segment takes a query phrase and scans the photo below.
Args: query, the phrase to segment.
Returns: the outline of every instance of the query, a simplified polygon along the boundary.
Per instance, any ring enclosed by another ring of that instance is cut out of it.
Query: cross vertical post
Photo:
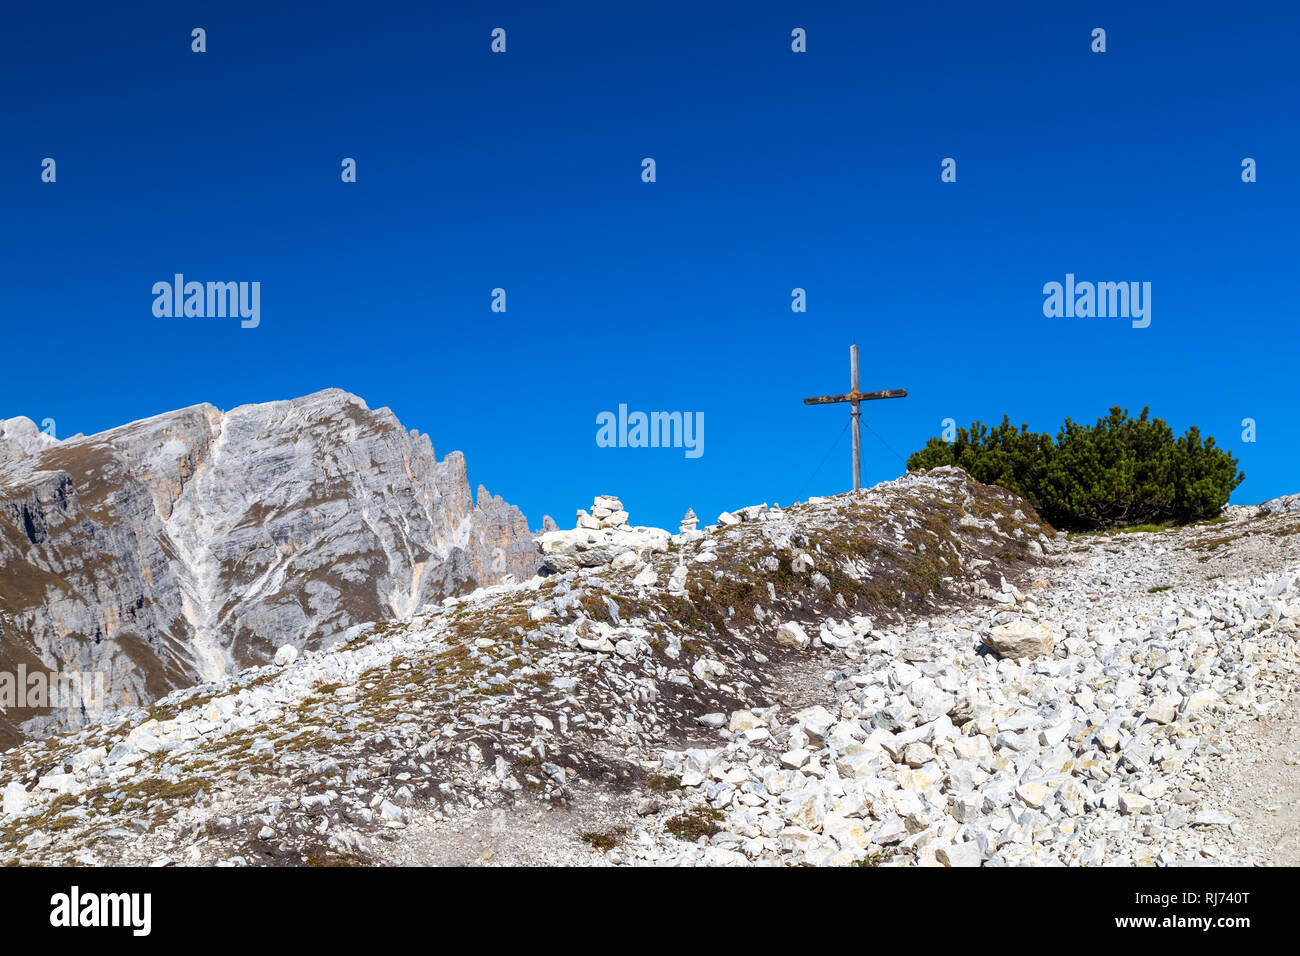
[[[857,344],[853,344],[850,349],[851,367],[851,391],[847,394],[804,398],[805,405],[841,403],[851,403],[853,490],[861,490],[861,451],[860,432],[861,412],[860,403],[866,401],[907,397],[907,389],[897,389],[867,392],[860,391],[859,364],[859,356]]]
[[[861,487],[860,416],[860,400],[854,399],[851,404],[852,440],[852,466],[853,488],[857,492]],[[859,358],[858,347],[855,342],[851,347],[851,394],[859,394]]]

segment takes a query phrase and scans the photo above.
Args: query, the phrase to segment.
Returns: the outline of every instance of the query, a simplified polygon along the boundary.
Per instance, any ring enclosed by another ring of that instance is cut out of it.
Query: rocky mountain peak
[[[35,453],[45,448],[58,444],[58,440],[38,427],[36,423],[27,417],[19,416],[11,419],[0,419],[0,465],[6,461]]]
[[[297,399],[239,406],[227,412],[204,403],[61,442],[42,435],[29,419],[9,419],[0,438],[0,671],[21,663],[50,670],[104,673],[109,705],[145,703],[176,688],[266,661],[286,639],[306,649],[322,646],[358,621],[407,617],[423,603],[516,576],[526,577],[536,568],[527,522],[518,510],[481,488],[477,505],[471,496],[464,456],[455,451],[438,462],[429,436],[406,430],[389,408],[371,409],[355,394],[328,388]],[[39,714],[32,727],[83,719],[79,707]],[[0,736],[15,736],[20,728],[8,715],[0,719]]]

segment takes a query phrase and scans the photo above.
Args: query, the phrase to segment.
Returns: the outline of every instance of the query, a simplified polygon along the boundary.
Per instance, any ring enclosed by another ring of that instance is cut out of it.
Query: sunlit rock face
[[[267,662],[285,642],[310,650],[329,642],[355,622],[407,617],[424,603],[536,571],[531,534],[520,511],[479,487],[477,505],[471,495],[464,458],[456,451],[437,461],[430,438],[404,428],[388,408],[372,410],[353,394],[329,389],[300,399],[219,410],[207,404],[186,408],[89,436],[56,441],[25,418],[0,421],[0,672],[68,672],[102,676],[107,706],[148,702],[178,686],[216,678],[236,668]],[[0,747],[22,733],[81,720],[76,701],[70,709],[10,708],[0,716]]]

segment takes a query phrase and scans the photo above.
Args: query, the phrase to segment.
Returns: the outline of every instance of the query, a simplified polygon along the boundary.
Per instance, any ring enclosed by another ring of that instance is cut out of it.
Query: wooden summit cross
[[[868,392],[859,392],[859,371],[858,348],[855,343],[851,348],[851,392],[846,394],[805,398],[803,402],[807,405],[815,405],[847,402],[851,403],[853,489],[858,491],[861,487],[860,432],[860,402],[865,401],[907,397],[907,389],[898,389]]]

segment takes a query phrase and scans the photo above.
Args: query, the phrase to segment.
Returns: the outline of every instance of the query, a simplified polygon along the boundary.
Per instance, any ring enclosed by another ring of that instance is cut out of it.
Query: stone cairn
[[[631,567],[646,560],[651,553],[667,553],[671,535],[664,529],[630,526],[627,513],[618,497],[603,495],[596,497],[590,513],[583,509],[577,510],[575,529],[548,531],[534,539],[535,550],[541,555],[543,568],[556,574],[583,568],[592,568],[613,563],[617,567]]]
[[[683,534],[691,532],[696,530],[698,523],[698,518],[692,508],[688,509],[679,526],[679,532]]]
[[[590,514],[581,508],[577,512],[577,528],[591,530],[628,528],[628,515],[619,499],[613,496],[601,495],[596,497]]]

